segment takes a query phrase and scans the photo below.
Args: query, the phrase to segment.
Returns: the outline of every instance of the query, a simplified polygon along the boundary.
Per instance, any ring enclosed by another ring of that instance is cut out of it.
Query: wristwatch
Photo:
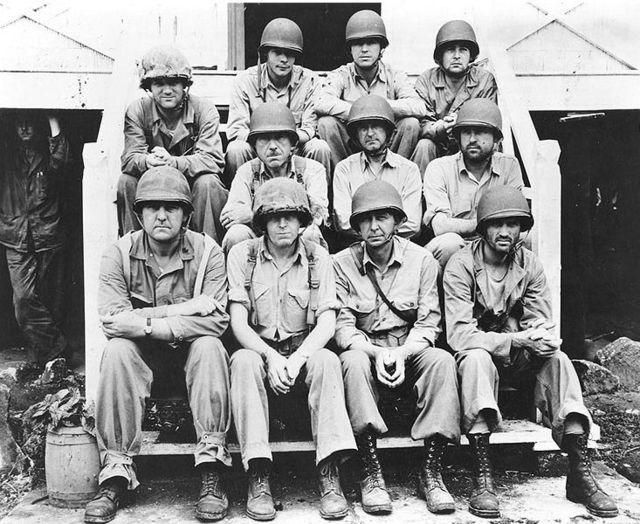
[[[147,337],[151,335],[152,333],[152,327],[151,318],[147,318],[146,320],[146,324],[144,330],[145,336]]]

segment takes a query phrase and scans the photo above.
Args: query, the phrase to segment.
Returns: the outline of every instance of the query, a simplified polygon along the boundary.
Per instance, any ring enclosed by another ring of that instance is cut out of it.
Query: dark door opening
[[[245,31],[245,67],[257,64],[257,51],[263,29],[270,20],[280,17],[289,18],[298,24],[303,32],[304,50],[302,65],[315,71],[329,71],[350,61],[344,42],[346,22],[353,13],[365,9],[370,9],[380,13],[381,3],[245,3],[244,17]]]
[[[564,123],[559,121],[567,112],[535,112],[532,116],[540,137],[559,140],[561,149],[560,166],[562,177],[562,308],[561,314],[563,349],[576,358],[591,358],[596,345],[588,341],[612,339],[625,336],[636,340],[640,339],[640,274],[637,270],[637,262],[640,251],[640,222],[637,211],[640,207],[640,110],[627,111],[607,111],[599,118],[577,119]]]
[[[64,248],[65,272],[65,287],[64,291],[65,317],[62,328],[73,350],[76,363],[84,361],[84,297],[82,179],[83,174],[82,151],[85,143],[96,141],[103,112],[95,110],[54,110],[60,121],[61,127],[69,139],[71,148],[72,163],[64,173],[63,221],[66,235],[66,243]],[[13,315],[12,290],[5,261],[4,252],[0,258],[0,349],[23,346],[24,342]],[[9,129],[4,113],[8,110],[0,108],[0,141],[5,142],[10,133],[15,133],[14,129]]]

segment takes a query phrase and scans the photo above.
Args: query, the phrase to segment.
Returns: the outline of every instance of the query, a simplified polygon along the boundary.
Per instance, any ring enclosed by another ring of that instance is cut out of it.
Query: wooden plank
[[[508,420],[503,422],[500,430],[491,434],[490,443],[495,445],[516,444],[533,444],[533,451],[555,451],[559,450],[552,438],[550,429],[527,420]],[[143,432],[143,440],[140,455],[173,455],[192,454],[195,449],[195,443],[158,443],[159,431]],[[313,441],[284,441],[284,442],[270,442],[271,451],[275,453],[298,452],[312,452],[316,450]],[[409,437],[385,437],[378,440],[378,448],[383,449],[390,449],[420,447],[424,446],[422,441],[415,441]],[[590,447],[597,447],[597,441],[600,435],[599,426],[594,425],[589,443]],[[241,453],[238,443],[229,443],[229,449],[230,453]],[[466,436],[462,436],[460,446],[466,446],[470,445]]]

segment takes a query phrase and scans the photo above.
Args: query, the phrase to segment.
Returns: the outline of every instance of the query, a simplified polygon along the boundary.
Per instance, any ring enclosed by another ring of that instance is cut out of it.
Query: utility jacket
[[[315,102],[315,111],[318,116],[331,115],[346,123],[348,116],[352,104],[361,97],[368,94],[375,94],[387,99],[393,110],[396,120],[407,117],[423,118],[427,114],[425,105],[409,82],[405,73],[396,70],[379,60],[377,76],[370,86],[357,72],[353,62],[343,65],[329,73],[326,85],[319,90]]]
[[[169,130],[158,111],[154,100],[149,96],[134,100],[126,110],[124,131],[125,139],[124,150],[121,157],[122,172],[139,178],[147,170],[146,157],[156,145],[165,148],[172,156],[177,157],[177,167],[187,178],[194,178],[200,175],[210,173],[221,174],[224,167],[224,161],[219,130],[220,116],[214,104],[200,97],[189,95],[184,103],[181,117],[174,131]]]
[[[227,281],[224,254],[216,243],[211,251],[206,265],[201,292],[220,302],[223,312],[216,310],[206,316],[180,316],[166,317],[166,305],[183,303],[194,297],[195,282],[205,248],[204,234],[187,230],[181,239],[180,244],[170,263],[160,275],[156,273],[152,259],[153,255],[149,247],[146,233],[134,234],[129,252],[130,270],[129,280],[124,275],[122,253],[117,245],[110,246],[103,254],[99,277],[98,308],[100,315],[110,315],[141,308],[145,316],[151,318],[165,318],[174,336],[173,344],[189,343],[198,337],[207,336],[220,337],[228,326],[229,316],[225,311],[227,302]]]
[[[492,73],[474,64],[469,67],[465,76],[465,80],[458,91],[454,92],[447,86],[445,72],[439,65],[422,73],[415,82],[415,91],[424,101],[426,105],[426,118],[422,121],[423,131],[423,136],[438,142],[448,142],[448,135],[443,127],[435,125],[437,121],[450,114],[458,111],[464,102],[472,98],[488,98],[497,103],[497,87]]]
[[[20,252],[29,252],[31,242],[36,253],[60,247],[63,243],[63,231],[61,223],[62,207],[64,191],[64,170],[70,162],[69,143],[65,135],[61,133],[50,139],[48,151],[37,151],[33,159],[28,160],[23,149],[18,146],[13,150],[4,150],[0,163],[0,244]]]
[[[227,129],[226,133],[229,140],[236,139],[246,141],[249,131],[250,116],[256,108],[266,102],[278,102],[287,106],[292,112],[298,129],[302,130],[312,139],[316,134],[317,120],[314,110],[313,99],[320,84],[315,72],[297,65],[293,66],[290,81],[286,88],[279,91],[272,83],[268,77],[267,66],[261,65],[259,77],[258,65],[251,67],[237,75],[232,88]]]
[[[497,295],[487,287],[492,285],[487,273],[482,251],[483,239],[479,238],[468,244],[452,256],[446,267],[443,279],[447,336],[449,345],[456,352],[480,348],[492,354],[497,360],[510,363],[511,333],[527,329],[532,321],[539,319],[551,320],[551,297],[542,265],[535,254],[523,247],[518,248],[509,265],[504,280],[504,291],[493,304],[489,297]]]

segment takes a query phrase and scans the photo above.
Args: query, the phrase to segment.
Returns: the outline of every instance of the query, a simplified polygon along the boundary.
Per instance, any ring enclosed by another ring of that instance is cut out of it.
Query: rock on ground
[[[571,360],[580,380],[584,396],[600,393],[612,393],[618,390],[620,386],[620,379],[609,370],[603,366],[586,360]]]
[[[605,367],[620,379],[620,386],[624,389],[631,391],[640,391],[640,343],[625,337],[621,337],[598,351],[596,355],[598,362]]]

